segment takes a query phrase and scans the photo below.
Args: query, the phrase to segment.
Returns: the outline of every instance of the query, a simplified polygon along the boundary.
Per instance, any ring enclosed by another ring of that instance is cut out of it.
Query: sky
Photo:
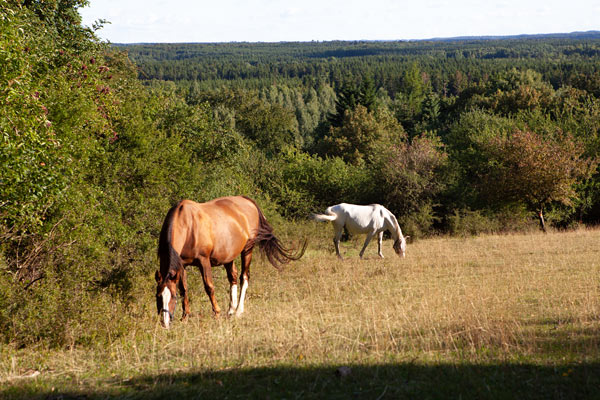
[[[99,38],[116,43],[243,42],[327,41],[336,40],[406,40],[466,36],[498,36],[522,34],[565,33],[577,31],[600,30],[600,0],[506,0],[502,1],[474,0],[415,0],[411,1],[375,0],[198,0],[90,0],[90,5],[80,9],[84,25],[90,26],[100,18],[110,22],[97,32]]]

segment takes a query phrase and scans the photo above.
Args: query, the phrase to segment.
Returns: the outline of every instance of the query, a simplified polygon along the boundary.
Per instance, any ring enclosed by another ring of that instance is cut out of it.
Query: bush
[[[517,206],[511,206],[498,211],[461,209],[454,210],[446,219],[447,232],[452,235],[467,236],[482,234],[518,232],[528,232],[535,231],[539,229],[537,222],[525,208]]]
[[[452,235],[463,236],[477,235],[483,233],[489,233],[498,232],[501,228],[501,227],[498,221],[492,217],[483,215],[482,211],[476,210],[455,210],[453,214],[449,215],[447,219],[448,232]]]
[[[297,150],[290,150],[279,159],[271,162],[265,178],[268,183],[263,186],[264,190],[272,195],[279,206],[280,213],[287,217],[304,219],[314,212],[323,211],[326,207],[343,202],[354,203],[363,203],[373,201],[369,196],[372,192],[372,182],[369,170],[363,166],[356,166],[345,163],[341,158],[323,158],[307,154]]]

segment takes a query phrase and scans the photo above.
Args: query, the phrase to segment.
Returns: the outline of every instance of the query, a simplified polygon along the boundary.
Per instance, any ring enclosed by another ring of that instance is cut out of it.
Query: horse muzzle
[[[162,326],[166,328],[169,328],[171,322],[174,318],[174,313],[169,311],[168,309],[163,309],[159,312],[160,316],[160,321]]]

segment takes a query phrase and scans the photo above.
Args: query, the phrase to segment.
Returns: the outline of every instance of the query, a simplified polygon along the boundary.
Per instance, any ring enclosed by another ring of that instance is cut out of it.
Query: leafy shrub
[[[484,233],[491,233],[498,232],[501,228],[499,222],[492,217],[486,216],[479,210],[455,210],[454,213],[448,216],[448,230],[451,235],[464,236],[476,235]]]
[[[455,210],[447,216],[446,224],[449,234],[460,236],[468,236],[482,234],[498,233],[521,232],[530,232],[539,229],[536,220],[528,213],[526,208],[521,207],[517,205],[513,205],[500,210],[473,210],[465,209]]]
[[[312,213],[341,202],[356,203],[369,202],[368,195],[372,184],[369,170],[363,166],[356,166],[348,164],[338,157],[324,158],[307,154],[298,150],[289,150],[280,159],[271,161],[265,177],[268,183],[263,184],[263,190],[268,191],[279,206],[279,210],[282,215],[295,218],[306,218]]]

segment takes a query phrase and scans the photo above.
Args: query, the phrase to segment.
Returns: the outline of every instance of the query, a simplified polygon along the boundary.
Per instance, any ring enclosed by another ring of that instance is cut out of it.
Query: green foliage
[[[256,92],[234,91],[225,90],[223,91],[206,93],[202,100],[206,101],[213,107],[219,109],[221,113],[228,114],[236,130],[260,149],[271,155],[277,154],[289,145],[300,145],[301,139],[299,135],[293,112],[278,104],[271,104],[259,99]]]
[[[69,169],[60,159],[57,148],[62,145],[56,138],[56,134],[48,114],[48,107],[52,100],[52,88],[63,83],[60,78],[47,82],[39,72],[55,59],[54,49],[51,42],[41,40],[43,28],[39,23],[28,21],[28,10],[4,1],[0,13],[1,32],[0,39],[0,80],[1,84],[0,129],[2,133],[2,146],[0,146],[0,158],[2,174],[2,184],[0,190],[1,217],[5,226],[12,226],[16,230],[35,229],[41,222],[47,209],[54,203],[67,184],[68,177],[62,178]]]
[[[373,80],[365,77],[359,85],[350,80],[346,80],[343,84],[341,88],[337,93],[337,98],[335,102],[335,113],[330,114],[328,120],[332,127],[339,127],[343,125],[347,113],[353,113],[359,105],[364,108],[369,112],[375,111],[377,103],[376,90]]]
[[[259,186],[278,206],[277,211],[287,218],[306,219],[310,214],[322,210],[328,206],[343,201],[355,203],[362,203],[372,201],[367,196],[373,192],[371,174],[368,168],[350,165],[337,157],[323,159],[297,150],[287,150],[279,160],[268,160],[264,159],[256,161],[257,168],[253,170]]]
[[[496,212],[492,212],[484,210],[473,210],[465,209],[455,210],[446,216],[447,220],[446,224],[448,233],[458,236],[470,236],[482,234],[487,234],[509,232],[531,232],[538,228],[534,220],[527,217],[528,211],[521,207],[510,206]]]
[[[423,119],[423,110],[425,101],[431,89],[429,85],[426,75],[421,72],[417,64],[413,63],[404,73],[401,82],[400,87],[396,95],[394,106],[395,112],[399,122],[410,132],[414,131],[418,122]]]
[[[423,235],[431,231],[434,224],[437,220],[434,211],[434,201],[446,188],[445,170],[447,166],[447,156],[439,139],[433,135],[424,135],[414,138],[411,142],[405,141],[397,143],[386,149],[382,149],[382,153],[375,167],[377,172],[374,176],[378,183],[378,189],[383,203],[396,214],[404,217],[400,218],[406,223],[410,221],[409,231],[416,235]]]
[[[488,163],[492,168],[482,172],[482,180],[481,191],[483,196],[489,199],[499,199],[504,202],[522,200],[535,209],[539,209],[549,202],[555,201],[570,206],[576,195],[574,184],[580,180],[589,178],[597,166],[597,161],[582,157],[583,147],[579,144],[569,135],[558,133],[556,138],[545,138],[533,132],[517,130],[507,137],[495,137],[486,144],[486,152],[489,156]]]
[[[294,129],[300,136],[305,146],[312,143],[312,136],[315,130],[321,122],[323,122],[331,110],[335,94],[332,88],[327,85],[306,88],[301,86],[296,87],[284,85],[272,85],[262,89],[259,94],[260,99],[268,104],[276,104],[286,109],[294,112],[297,125]]]
[[[507,118],[500,117],[485,111],[476,110],[463,113],[458,121],[452,125],[446,138],[449,151],[449,157],[455,171],[456,177],[451,188],[451,196],[455,198],[454,202],[460,204],[460,208],[485,209],[489,205],[479,199],[475,183],[480,172],[488,168],[487,164],[488,160],[483,151],[483,147],[493,138],[498,136],[502,137],[507,135],[513,129],[515,122]]]
[[[521,110],[533,111],[538,109],[547,110],[551,104],[554,91],[551,85],[543,80],[541,74],[535,71],[528,69],[524,71],[518,71],[514,69],[495,75],[483,87],[483,93],[472,97],[469,104],[473,107],[479,107],[492,110],[495,114],[504,115],[511,115],[516,113]]]
[[[3,144],[0,151],[2,163],[1,209],[2,225],[2,290],[5,307],[0,314],[3,339],[19,344],[28,344],[40,341],[56,345],[92,343],[125,332],[128,318],[112,322],[114,313],[124,313],[139,279],[154,268],[156,239],[165,211],[176,201],[184,197],[206,200],[218,194],[253,193],[253,185],[227,185],[243,182],[247,173],[229,160],[243,154],[242,138],[217,119],[207,104],[187,105],[169,91],[148,92],[136,81],[133,68],[126,58],[84,35],[72,36],[69,29],[57,31],[46,27],[46,19],[40,20],[26,8],[16,7],[4,11],[2,44],[0,56],[9,62],[2,70],[0,122]],[[52,70],[43,66],[49,63],[55,66]],[[56,32],[57,38],[47,32]]]
[[[390,114],[384,111],[378,113],[369,112],[367,108],[359,104],[352,110],[346,110],[340,126],[331,126],[328,133],[320,143],[322,153],[331,156],[341,157],[347,162],[354,165],[360,165],[378,158],[381,150],[398,141],[404,137],[404,132],[401,126],[392,118]]]

